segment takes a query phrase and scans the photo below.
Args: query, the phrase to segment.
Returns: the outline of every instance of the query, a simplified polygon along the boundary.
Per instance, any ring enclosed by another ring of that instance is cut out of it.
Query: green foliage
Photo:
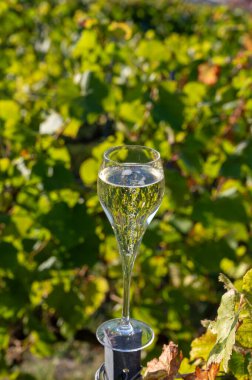
[[[207,332],[193,341],[191,347],[190,360],[196,362],[203,359],[202,365],[206,363],[208,368],[214,364],[221,364],[225,372],[231,372],[237,379],[246,380],[250,378],[250,368],[252,357],[252,327],[251,318],[248,311],[248,306],[249,302],[245,296],[245,289],[248,284],[248,279],[252,273],[250,269],[243,278],[243,291],[239,292],[225,275],[221,274],[219,278],[224,284],[227,291],[222,297],[216,320],[212,321],[204,321],[203,325],[207,327]]]
[[[186,380],[197,380],[216,379],[223,371],[239,380],[249,380],[251,376],[252,348],[251,346],[252,330],[251,318],[248,318],[247,307],[248,301],[244,296],[244,292],[239,292],[228,278],[224,274],[220,274],[219,280],[224,283],[227,292],[222,296],[216,319],[212,321],[202,320],[202,325],[207,328],[206,332],[191,343],[190,359],[184,358],[176,345],[172,342],[163,346],[163,352],[159,359],[155,359],[147,363],[147,369],[144,374],[144,379],[153,380],[162,380],[179,378]],[[243,278],[243,283],[246,284],[250,275],[251,269]]]
[[[230,289],[223,301],[230,312],[229,320],[222,303],[215,327],[220,332],[223,319],[231,337],[223,343],[224,336],[217,336],[221,349],[218,358],[224,358],[227,365],[234,339],[234,325],[237,320],[237,292],[242,292],[247,315],[239,330],[250,328],[247,319],[252,310],[251,271],[246,274],[240,289],[238,283],[251,265],[252,140],[250,134],[252,104],[251,99],[251,16],[240,11],[232,12],[224,7],[197,6],[179,1],[135,1],[37,1],[30,2],[12,0],[0,3],[0,37],[3,53],[0,60],[1,81],[0,86],[0,339],[3,366],[12,366],[15,361],[6,362],[8,349],[19,339],[23,352],[29,350],[45,356],[51,344],[58,339],[71,339],[83,328],[94,332],[100,321],[119,315],[118,301],[122,296],[120,263],[113,234],[96,196],[96,176],[103,152],[111,146],[127,143],[147,145],[160,151],[164,163],[166,182],[166,195],[157,216],[146,233],[134,270],[132,285],[132,315],[152,324],[157,335],[165,335],[177,341],[186,351],[199,326],[199,319],[211,318],[211,309],[216,309],[221,296],[215,282],[220,271],[236,281],[236,290]],[[238,342],[246,345],[248,339],[243,333]]]

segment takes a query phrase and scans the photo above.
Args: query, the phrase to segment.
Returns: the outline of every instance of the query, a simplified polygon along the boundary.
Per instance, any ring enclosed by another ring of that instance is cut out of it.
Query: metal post
[[[135,351],[129,351],[132,347],[138,346],[141,339],[141,332],[136,332],[133,336],[132,334],[129,341],[129,337],[119,336],[112,338],[116,340],[115,345],[119,344],[121,348],[124,346],[127,351],[122,351],[114,350],[107,345],[105,345],[105,362],[96,373],[95,380],[142,380],[141,371],[141,350]]]

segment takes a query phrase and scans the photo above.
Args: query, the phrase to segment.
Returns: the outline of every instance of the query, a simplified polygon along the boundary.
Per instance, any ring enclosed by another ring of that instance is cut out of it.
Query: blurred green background
[[[0,40],[1,46],[0,69],[0,361],[2,378],[35,379],[70,379],[92,378],[94,374],[90,369],[92,361],[94,370],[102,360],[100,347],[95,342],[95,330],[101,322],[120,315],[122,299],[122,277],[119,257],[114,236],[96,195],[97,171],[104,151],[109,147],[126,143],[147,145],[160,151],[164,164],[166,180],[166,195],[159,212],[146,233],[134,269],[131,291],[131,311],[133,317],[145,321],[153,327],[157,338],[146,359],[150,358],[160,351],[160,345],[172,338],[187,355],[192,339],[202,332],[200,319],[214,319],[223,288],[216,283],[220,271],[237,282],[251,266],[252,230],[251,226],[252,204],[252,19],[249,13],[240,9],[195,4],[174,0],[83,1],[78,0],[28,1],[0,1]],[[55,368],[71,358],[65,371],[58,373]],[[80,365],[73,375],[73,360]],[[43,357],[53,358],[50,365]]]

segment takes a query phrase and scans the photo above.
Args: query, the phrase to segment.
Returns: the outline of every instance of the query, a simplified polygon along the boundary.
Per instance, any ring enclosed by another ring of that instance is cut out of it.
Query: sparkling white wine
[[[118,167],[107,167],[99,172],[98,183],[98,193],[101,204],[115,232],[119,245],[121,254],[130,255],[136,251],[147,226],[151,221],[159,207],[164,193],[164,179],[162,171],[147,165],[128,164],[127,166]]]

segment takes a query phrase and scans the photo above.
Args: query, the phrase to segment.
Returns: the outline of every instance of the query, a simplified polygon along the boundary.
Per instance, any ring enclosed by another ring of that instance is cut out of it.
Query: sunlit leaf
[[[190,358],[191,360],[195,360],[201,358],[206,362],[212,349],[215,344],[216,340],[216,335],[211,332],[212,331],[207,331],[206,333],[193,341],[191,345]]]
[[[132,34],[132,30],[130,26],[127,23],[123,22],[112,22],[109,26],[108,30],[113,31],[119,30],[121,29],[124,33],[124,37],[127,41],[128,40],[131,38]]]
[[[202,101],[203,101],[203,97],[204,97],[206,93],[206,89],[204,85],[202,83],[194,82],[189,82],[184,86],[183,91],[187,96],[186,102],[190,104],[190,105],[194,105]]]
[[[235,341],[235,337],[236,327],[238,320],[238,315],[235,310],[236,299],[236,295],[233,289],[225,293],[222,298],[220,306],[218,310],[218,314],[216,324],[217,340],[209,355],[208,364],[215,363],[219,363],[223,361],[223,368],[227,373],[228,367],[228,363],[230,359]]]
[[[246,318],[242,320],[241,325],[242,326],[239,326],[236,336],[236,342],[242,346],[246,348],[252,349],[252,322],[250,318]]]
[[[94,48],[95,48],[97,41],[97,36],[95,31],[93,30],[84,30],[74,49],[73,53],[74,57],[77,57],[82,55]]]
[[[90,158],[83,162],[80,168],[80,174],[81,178],[85,184],[90,185],[96,182],[98,173],[98,166],[97,161],[92,158]]]

